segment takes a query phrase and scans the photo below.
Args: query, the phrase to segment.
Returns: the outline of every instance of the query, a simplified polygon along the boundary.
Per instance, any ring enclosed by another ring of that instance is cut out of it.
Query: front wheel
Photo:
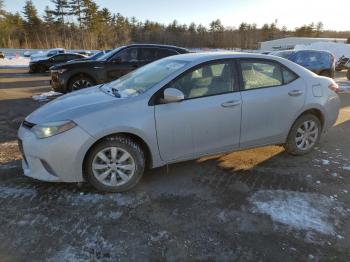
[[[320,139],[321,131],[322,130],[320,121],[315,115],[311,114],[305,114],[298,118],[293,125],[290,131],[286,142],[284,146],[287,152],[293,155],[302,155],[310,152],[314,147]]]
[[[70,92],[78,90],[85,88],[90,87],[94,85],[94,82],[88,77],[83,75],[81,76],[77,76],[71,79],[69,83],[68,89]]]
[[[140,146],[130,138],[125,136],[113,136],[115,137],[110,137],[100,142],[92,148],[87,157],[84,167],[86,178],[93,186],[99,190],[109,192],[122,192],[130,189],[138,183],[144,173],[145,165],[145,156]]]
[[[347,74],[347,79],[350,80],[350,69],[348,69]]]

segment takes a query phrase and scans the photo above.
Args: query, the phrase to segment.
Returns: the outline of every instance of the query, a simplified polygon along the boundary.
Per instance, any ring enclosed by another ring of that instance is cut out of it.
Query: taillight
[[[329,85],[329,89],[330,89],[336,93],[340,92],[339,91],[339,87],[338,84],[334,83],[333,83]]]

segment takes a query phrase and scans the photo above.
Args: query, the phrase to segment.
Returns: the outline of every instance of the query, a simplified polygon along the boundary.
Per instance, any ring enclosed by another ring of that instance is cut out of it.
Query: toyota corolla
[[[286,151],[293,155],[302,155],[312,150],[322,136],[336,121],[340,106],[337,84],[330,78],[318,76],[298,65],[282,58],[255,54],[233,53],[200,53],[180,55],[162,59],[145,66],[110,83],[93,87],[60,97],[36,110],[25,119],[18,132],[20,146],[23,156],[24,175],[41,180],[56,182],[79,182],[88,181],[99,190],[113,192],[125,191],[136,185],[141,178],[146,168],[153,168],[181,161],[198,158],[203,156],[274,144],[284,145]]]

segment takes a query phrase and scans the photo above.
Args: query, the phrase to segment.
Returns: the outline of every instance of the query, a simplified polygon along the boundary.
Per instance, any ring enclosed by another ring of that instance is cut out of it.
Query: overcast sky
[[[298,26],[314,22],[323,21],[325,29],[337,30],[340,31],[350,30],[349,14],[350,8],[350,0],[323,1],[319,0],[292,0],[287,1],[279,0],[96,0],[95,2],[101,7],[107,7],[112,12],[121,14],[128,17],[134,16],[143,21],[147,19],[163,23],[168,23],[175,19],[182,23],[189,23],[193,21],[197,24],[201,23],[206,26],[213,20],[219,18],[225,26],[232,26],[237,27],[242,22],[255,23],[259,26],[265,23],[272,23],[277,19],[279,27],[286,26],[291,30]],[[5,0],[6,10],[13,12],[22,10],[25,0]],[[46,5],[53,6],[49,0],[32,0],[41,15]]]

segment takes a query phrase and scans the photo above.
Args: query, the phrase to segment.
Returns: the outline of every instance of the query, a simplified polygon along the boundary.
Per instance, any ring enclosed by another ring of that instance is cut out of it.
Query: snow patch
[[[36,190],[29,188],[22,188],[4,187],[0,187],[0,198],[6,198],[10,197],[14,198],[31,197],[35,197],[37,194]]]
[[[322,159],[322,164],[325,165],[329,165],[330,163],[330,161],[328,160]]]
[[[41,93],[40,95],[36,95],[32,96],[33,99],[37,101],[42,102],[47,101],[63,94],[58,92],[52,91],[48,91],[50,92]]]
[[[30,59],[29,58],[21,57],[17,57],[10,59],[8,58],[0,59],[0,67],[8,68],[25,67],[29,67],[29,63]]]
[[[350,171],[350,166],[344,166],[343,169],[349,171]]]
[[[250,199],[252,206],[252,212],[265,214],[270,216],[272,220],[292,227],[299,230],[314,230],[320,233],[327,234],[333,234],[335,233],[333,224],[331,222],[331,216],[330,212],[335,203],[325,196],[317,194],[306,193],[278,190],[260,190],[253,195]]]

